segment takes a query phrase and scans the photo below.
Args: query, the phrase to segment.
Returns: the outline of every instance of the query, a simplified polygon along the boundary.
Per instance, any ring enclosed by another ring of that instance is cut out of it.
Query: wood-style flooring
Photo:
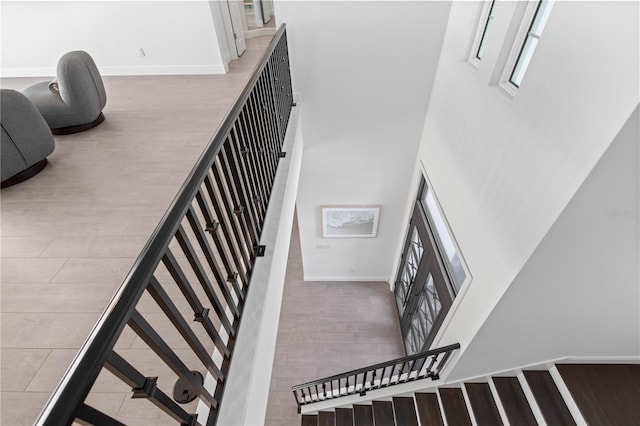
[[[1,267],[1,425],[6,426],[31,425],[154,229],[202,151],[241,91],[272,37],[248,39],[248,49],[240,59],[232,62],[226,75],[104,77],[108,100],[104,111],[106,121],[94,129],[73,135],[55,137],[56,148],[44,170],[32,179],[1,191]],[[174,424],[170,418],[154,409],[155,417],[144,417],[149,402],[129,399],[129,389],[106,373],[92,391],[88,401],[129,425]],[[148,366],[144,374],[161,376],[169,372],[130,330],[126,330],[118,346],[121,354]],[[1,87],[21,90],[43,78],[2,79]],[[140,310],[149,321],[162,321],[158,308],[151,303],[143,303]],[[165,378],[164,390],[171,394],[173,383]],[[180,348],[178,334],[172,346]]]
[[[45,171],[29,180],[1,191],[1,267],[1,402],[0,423],[4,426],[31,425],[139,253],[204,148],[242,88],[271,37],[247,39],[248,48],[242,58],[231,63],[227,75],[104,77],[108,98],[105,110],[106,121],[96,128],[76,135],[56,136],[56,148]],[[267,414],[267,424],[282,426],[300,424],[290,386],[299,383],[403,355],[393,297],[386,283],[303,283],[298,229],[293,234]],[[146,400],[130,399],[130,390],[108,373],[102,373],[89,396],[88,403],[127,424],[138,426],[176,424]],[[159,387],[170,395],[175,377],[159,359],[127,328],[117,345],[117,352],[137,365],[146,376],[159,376]],[[153,302],[143,299],[138,309],[148,321],[166,329],[168,343],[190,366],[198,361]],[[20,90],[43,79],[3,79],[0,86]],[[187,313],[188,303],[179,303],[182,312]],[[186,410],[194,412],[193,402]]]
[[[303,278],[302,261],[299,234],[296,221],[294,221],[287,267],[282,305],[265,424],[269,426],[290,426],[299,425],[301,421],[291,389],[295,385],[400,357],[405,355],[400,332],[394,298],[386,282],[305,282]]]

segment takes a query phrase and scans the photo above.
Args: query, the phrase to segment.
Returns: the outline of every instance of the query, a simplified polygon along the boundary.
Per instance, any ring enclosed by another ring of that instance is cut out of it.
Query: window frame
[[[475,35],[469,55],[469,62],[478,67],[481,61],[481,57],[479,57],[480,50],[486,40],[487,31],[489,27],[490,21],[494,19],[493,13],[495,4],[497,0],[489,0],[484,2],[483,8],[480,15],[476,29]]]
[[[530,37],[531,30],[535,24],[536,17],[544,1],[548,4],[550,14],[556,1],[552,0],[537,0],[528,3],[522,19],[520,27],[515,37],[508,57],[500,79],[499,86],[508,95],[513,98],[517,93],[520,88],[521,84],[516,84],[511,80],[521,58],[526,44]],[[541,38],[542,30],[540,34],[536,36],[538,40]],[[524,71],[523,76],[525,75],[529,65]]]
[[[426,224],[435,242],[435,247],[439,255],[443,270],[449,285],[449,289],[454,300],[466,285],[471,281],[472,277],[464,257],[457,242],[456,238],[451,229],[450,225],[433,187],[423,174],[419,188],[416,201],[419,205],[426,219]],[[424,201],[427,191],[430,191],[436,207],[460,262],[465,275],[464,280],[457,285],[453,270],[440,235],[436,229],[435,220],[430,210]]]

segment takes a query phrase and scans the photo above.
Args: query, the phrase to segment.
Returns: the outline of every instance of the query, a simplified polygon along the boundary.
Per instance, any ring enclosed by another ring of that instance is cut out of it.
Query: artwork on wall
[[[380,211],[380,206],[322,206],[322,236],[325,238],[368,238],[376,237]]]

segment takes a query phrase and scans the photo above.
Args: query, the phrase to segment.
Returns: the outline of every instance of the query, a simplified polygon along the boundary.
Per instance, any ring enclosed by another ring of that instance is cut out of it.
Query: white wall
[[[489,84],[492,76],[502,70],[498,57],[512,46],[505,38],[514,15],[523,4],[516,2],[497,2],[483,60],[477,70],[466,61],[482,4],[454,1],[422,138],[419,159],[426,170],[472,274],[473,281],[454,303],[454,312],[433,344],[440,345],[459,342],[466,347],[534,250],[612,141],[639,101],[638,30],[639,2],[571,2],[557,1],[518,94],[511,100],[497,86]]]
[[[227,68],[223,57],[224,43],[218,43],[212,13],[216,8],[210,7],[209,2],[200,0],[196,1],[125,1],[121,2],[101,1],[1,1],[2,13],[1,28],[2,44],[1,71],[3,77],[32,76],[53,76],[59,57],[70,50],[85,50],[91,54],[103,75],[168,74],[198,74],[225,73]],[[138,48],[144,48],[147,57],[139,57]]]
[[[449,377],[454,380],[474,375],[566,356],[599,357],[639,356],[640,349],[640,231],[639,113],[637,107],[625,126],[532,255],[471,343]]]
[[[390,277],[396,244],[402,239],[403,213],[427,106],[450,4],[438,2],[283,2],[275,3],[275,13],[278,23],[287,22],[294,91],[301,93],[305,111],[303,122],[305,146],[297,203],[305,280],[385,280]],[[321,234],[320,207],[324,205],[382,205],[377,239],[322,239]]]

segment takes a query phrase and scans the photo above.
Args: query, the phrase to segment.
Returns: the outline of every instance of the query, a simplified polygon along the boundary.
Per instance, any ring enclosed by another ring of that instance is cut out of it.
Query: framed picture
[[[344,207],[322,206],[322,233],[324,238],[376,238],[380,211],[380,206],[360,206]]]

